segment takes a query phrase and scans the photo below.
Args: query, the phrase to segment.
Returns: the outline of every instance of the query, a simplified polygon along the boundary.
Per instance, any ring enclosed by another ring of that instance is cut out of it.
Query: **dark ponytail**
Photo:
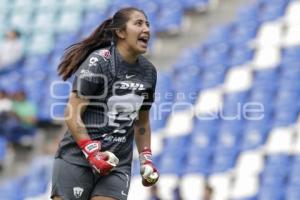
[[[80,42],[76,43],[72,45],[66,49],[62,60],[58,67],[58,74],[63,77],[62,78],[63,80],[67,80],[79,67],[81,63],[85,60],[90,53],[97,49],[102,48],[109,46],[110,46],[113,41],[113,35],[111,27],[112,23],[112,18],[108,18],[110,19],[105,20],[101,25],[97,27],[95,31],[89,36]]]

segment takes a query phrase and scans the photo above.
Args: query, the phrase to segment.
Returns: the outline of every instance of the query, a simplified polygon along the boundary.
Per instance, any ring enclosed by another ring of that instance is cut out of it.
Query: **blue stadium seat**
[[[193,70],[197,71],[197,69],[194,69],[195,66],[199,68],[200,70],[201,66],[201,61],[200,57],[202,49],[203,48],[185,48],[187,49],[183,49],[181,53],[178,57],[177,62],[172,66],[172,70],[173,70],[175,74],[181,73],[185,73],[187,69],[187,66],[193,68],[191,69],[193,72]],[[190,72],[190,69],[188,69],[189,70]]]
[[[247,41],[248,42],[256,36],[257,31],[259,24],[257,21],[237,21],[233,23],[232,34],[231,32],[230,43],[231,43],[236,46],[242,46],[247,45]]]
[[[132,174],[133,176],[138,175],[140,175],[140,163],[139,159],[134,159],[132,163]]]
[[[201,80],[200,86],[202,90],[203,89],[212,88],[217,86],[223,83],[225,78],[226,70],[227,72],[227,67],[223,65],[219,64],[221,65],[210,66],[209,68],[205,68],[205,69],[202,75]]]
[[[238,66],[244,64],[249,61],[253,58],[253,50],[252,50],[246,46],[235,46],[230,53],[229,67],[230,66]]]
[[[212,49],[212,48],[205,52],[204,51],[203,58],[203,63],[205,67],[209,68],[211,66],[223,65],[228,66],[229,58],[229,56],[227,50],[221,53],[218,49]]]
[[[20,31],[21,33],[26,34],[30,33],[31,29],[31,23],[30,23],[32,19],[33,15],[33,9],[27,11],[25,10],[21,10],[19,11],[15,8],[13,8],[11,12],[15,14],[11,15],[9,22],[9,27],[12,27]]]
[[[89,12],[92,10],[98,10],[100,12],[105,12],[109,10],[111,6],[112,2],[108,0],[98,1],[100,0],[87,0],[84,5],[85,6],[85,10]]]
[[[32,197],[45,193],[47,188],[48,182],[48,180],[46,180],[42,177],[36,177],[38,178],[33,178],[29,179],[25,185],[23,187],[24,196],[27,197]]]
[[[46,93],[45,92],[44,87],[46,84],[47,73],[43,70],[38,70],[40,71],[35,71],[29,74],[25,73],[24,74],[23,80],[22,85],[23,83],[23,88],[25,91],[29,100],[35,103],[37,103],[42,100],[42,99]],[[35,77],[33,80],[32,77]]]
[[[275,99],[276,87],[275,87],[270,84],[265,85],[265,86],[257,84],[256,86],[253,86],[249,100],[249,102],[258,104],[262,106],[263,106],[263,111],[264,117],[268,119],[269,118],[273,115],[273,112],[275,104],[274,99]],[[260,116],[260,113],[256,113],[259,114]]]
[[[222,121],[219,129],[217,135],[218,138],[217,139],[216,150],[221,152],[222,151],[229,151],[233,149],[237,149],[237,151],[240,147],[239,146],[240,142],[239,141],[241,137],[243,121],[240,119],[233,120],[231,119],[226,119],[225,117],[221,117],[223,118],[223,121]]]
[[[55,41],[54,50],[57,51],[62,51],[69,47],[71,45],[77,42],[78,42],[79,39],[78,32],[73,32],[75,33],[62,33],[56,34]]]
[[[27,55],[38,55],[50,53],[50,52],[53,47],[54,42],[54,38],[53,33],[49,32],[41,33],[36,33],[32,35],[30,40],[27,42],[31,44],[29,45],[27,51]]]
[[[22,177],[20,178],[13,179],[3,183],[1,183],[0,188],[0,199],[11,200],[23,200],[24,198],[22,190],[24,182]],[[16,190],[16,189],[18,189],[17,193]]]
[[[55,19],[57,15],[57,12],[52,11],[52,12],[47,11],[43,10],[41,12],[41,10],[37,12],[36,11],[33,21],[32,30],[37,33],[39,33],[46,32],[50,30],[54,30],[55,26]]]
[[[152,104],[152,107],[150,111],[150,119],[151,129],[154,133],[159,130],[164,128],[167,120],[167,118],[169,115],[169,113],[167,112],[160,112],[158,111],[159,107],[160,106],[156,103],[155,102],[153,106]],[[156,108],[153,108],[154,107]]]
[[[1,135],[0,136],[0,166],[2,166],[4,160],[6,155],[7,150],[7,146],[8,142],[7,142],[6,138]]]
[[[231,93],[225,94],[224,97],[225,104],[227,103],[231,104],[232,103],[234,104],[239,103],[243,104],[244,103],[247,101],[249,95],[249,91],[247,89],[246,91]]]
[[[110,6],[109,10],[108,8],[109,12],[108,16],[113,16],[113,14],[117,11],[122,8],[128,7],[134,5],[135,5],[135,0],[124,0],[126,1],[118,0],[114,0],[116,1],[111,1],[109,6]]]
[[[291,185],[295,185],[300,186],[300,157],[298,156],[294,156],[293,159],[292,165],[290,166],[289,175],[289,184]]]
[[[183,148],[181,150],[183,151],[178,151],[178,147],[177,145],[177,149],[173,151],[164,151],[161,156],[160,159],[158,166],[159,169],[161,174],[170,174],[181,175],[183,172],[184,174],[184,167],[186,166],[184,160],[185,152]]]
[[[197,118],[194,121],[194,126],[192,134],[206,134],[212,136],[210,137],[214,137],[217,133],[217,131],[219,127],[219,121],[216,119],[211,119],[209,120]]]
[[[274,69],[269,69],[258,71],[256,71],[254,77],[255,75],[255,79],[263,81],[266,80],[275,80],[277,79],[279,75],[277,70],[276,68]]]
[[[169,137],[165,138],[164,143],[164,151],[165,153],[169,153],[170,151],[170,153],[174,152],[176,153],[179,147],[183,147],[187,145],[188,143],[188,139],[190,139],[186,136],[179,136],[175,137]],[[183,152],[186,149],[182,149]]]
[[[175,110],[184,110],[191,107],[192,104],[196,101],[200,87],[199,77],[197,74],[193,75],[183,74],[174,78],[173,83],[174,88],[176,96],[175,100],[173,101],[178,103]]]
[[[257,200],[283,200],[284,198],[284,188],[283,188],[279,186],[276,187],[272,186],[264,186],[259,189]]]
[[[140,1],[135,1],[137,7],[143,10],[144,10],[147,15],[148,19],[150,23],[150,27],[153,28],[153,33],[157,32],[156,31],[156,23],[159,11],[159,4],[154,1],[142,0],[138,0]]]
[[[285,11],[286,5],[285,3],[267,3],[263,2],[261,3],[260,4],[260,9],[259,18],[262,22],[275,20],[284,15]]]
[[[243,119],[242,112],[243,107],[247,101],[249,93],[248,91],[244,91],[246,92],[241,92],[229,94],[225,94],[224,97],[224,102],[222,110],[222,115],[228,119],[232,119],[237,118]]]
[[[218,134],[218,138],[216,143],[216,147],[218,151],[227,151],[233,148],[238,148],[239,146],[240,137],[240,133],[236,132],[233,130],[220,130]]]
[[[297,104],[298,104],[297,100],[300,96],[300,94],[296,91],[294,91],[288,90],[284,88],[282,90],[280,87],[280,90],[278,92],[275,105],[277,106],[275,107],[290,107],[292,105],[294,106],[295,110],[299,110],[299,105],[297,108]]]
[[[236,19],[239,21],[244,22],[258,21],[259,11],[259,7],[257,3],[251,3],[253,4],[248,4],[241,6],[238,10],[236,15]]]
[[[213,147],[215,138],[214,134],[216,133],[210,133],[210,130],[204,131],[204,132],[197,130],[200,132],[193,132],[190,136],[190,141],[188,144],[189,147],[187,148],[190,152],[194,151],[195,152],[202,153],[206,152],[207,153],[212,152],[214,148]]]
[[[281,168],[269,167],[268,167],[270,169],[265,169],[264,173],[263,174],[262,179],[260,184],[262,187],[267,186],[272,186],[276,187],[277,186],[284,187],[284,186],[286,182],[286,177],[281,174],[279,174],[276,172],[281,170]]]
[[[231,150],[225,151],[215,151],[214,155],[213,156],[213,161],[210,173],[215,173],[224,172],[229,170],[233,168],[235,164],[236,159],[238,154],[238,149],[236,148],[232,148]]]
[[[232,32],[233,25],[229,23],[230,24],[221,25],[214,28],[210,31],[209,36],[206,40],[203,45],[210,46],[211,46],[222,43],[226,43]],[[225,47],[223,46],[223,48],[227,48]]]
[[[209,5],[209,0],[183,0],[182,3],[182,7],[183,5],[184,9],[193,10],[197,10],[202,11],[206,9]]]
[[[286,191],[285,200],[296,200],[300,199],[300,194],[299,185],[293,185],[291,184],[287,186]]]
[[[262,175],[263,177],[271,179],[275,181],[285,181],[288,175],[290,168],[291,164],[291,160],[290,156],[281,154],[273,155],[271,155],[267,157],[263,174]]]
[[[236,199],[236,198],[233,200],[257,200],[257,197],[256,196],[253,196],[249,197],[240,198]]]
[[[78,31],[82,22],[81,12],[77,10],[67,10],[65,11],[60,13],[60,14],[57,18],[56,25],[55,29],[56,33],[73,32],[74,32]]]
[[[299,104],[297,105],[296,103],[296,108],[294,104],[293,104],[286,107],[278,107],[278,105],[275,109],[275,114],[273,124],[276,127],[286,126],[294,124],[297,120],[299,111]]]
[[[10,93],[13,93],[21,89],[22,88],[21,77],[22,79],[20,72],[16,71],[11,71],[13,72],[6,73],[2,75],[0,75],[0,88],[5,90],[6,91]]]
[[[185,174],[194,173],[198,173],[204,175],[208,175],[210,172],[209,168],[210,170],[212,160],[212,156],[211,152],[207,151],[202,151],[204,152],[198,151],[196,151],[192,149],[186,153],[186,163],[185,168],[183,173]]]
[[[46,71],[48,70],[49,54],[43,54],[45,55],[33,56],[27,56],[24,62],[24,64],[22,68],[22,73],[29,73],[33,72],[37,70],[42,70]]]
[[[282,80],[286,80],[287,82],[287,80],[296,81],[296,82],[300,80],[300,69],[298,63],[299,62],[291,62],[293,63],[289,63],[281,66],[282,71],[280,72],[282,72],[281,77]]]
[[[283,49],[282,56],[284,58],[292,58],[299,59],[300,53],[300,47],[298,46],[291,46],[293,47],[288,47]]]
[[[182,24],[183,14],[183,8],[182,8],[180,0],[173,1],[169,0],[165,0],[161,1],[157,1],[159,5],[160,9],[157,19],[157,24],[155,29],[159,32],[167,32],[173,34],[173,33],[177,34],[180,30]]]
[[[264,144],[268,135],[271,123],[266,121],[267,120],[256,120],[254,121],[248,121],[244,129],[243,137],[241,146],[242,150],[248,150],[256,148]]]
[[[81,35],[85,36],[91,33],[95,28],[101,24],[99,23],[106,19],[107,14],[106,11],[100,12],[99,11],[99,10],[90,11],[86,12],[83,18],[84,23],[81,24],[80,29]]]
[[[150,112],[151,127],[154,132],[164,127],[165,124],[169,115],[170,114],[169,109],[171,109],[172,103],[175,96],[175,94],[170,83],[172,81],[170,73],[161,72],[163,73],[158,73],[156,89],[155,96],[155,101]]]

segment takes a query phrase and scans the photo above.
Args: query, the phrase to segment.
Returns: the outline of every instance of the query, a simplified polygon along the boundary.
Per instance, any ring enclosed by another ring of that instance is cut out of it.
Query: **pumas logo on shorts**
[[[84,190],[83,188],[79,187],[74,187],[73,189],[73,193],[76,198],[80,198],[81,197]]]

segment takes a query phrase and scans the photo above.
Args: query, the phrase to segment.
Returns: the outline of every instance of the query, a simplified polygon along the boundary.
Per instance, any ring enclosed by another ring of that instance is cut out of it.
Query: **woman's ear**
[[[121,39],[125,39],[125,35],[126,37],[125,32],[123,29],[117,29],[116,32],[117,37]]]

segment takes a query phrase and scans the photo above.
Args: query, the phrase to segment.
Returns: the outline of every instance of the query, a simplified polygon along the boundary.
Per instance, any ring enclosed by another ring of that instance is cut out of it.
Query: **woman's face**
[[[143,13],[137,11],[133,11],[130,16],[129,20],[126,24],[126,26],[125,30],[121,30],[119,35],[120,36],[122,42],[125,42],[129,50],[133,51],[133,53],[137,55],[145,53],[147,50],[148,45],[150,38],[150,34],[149,23]]]

